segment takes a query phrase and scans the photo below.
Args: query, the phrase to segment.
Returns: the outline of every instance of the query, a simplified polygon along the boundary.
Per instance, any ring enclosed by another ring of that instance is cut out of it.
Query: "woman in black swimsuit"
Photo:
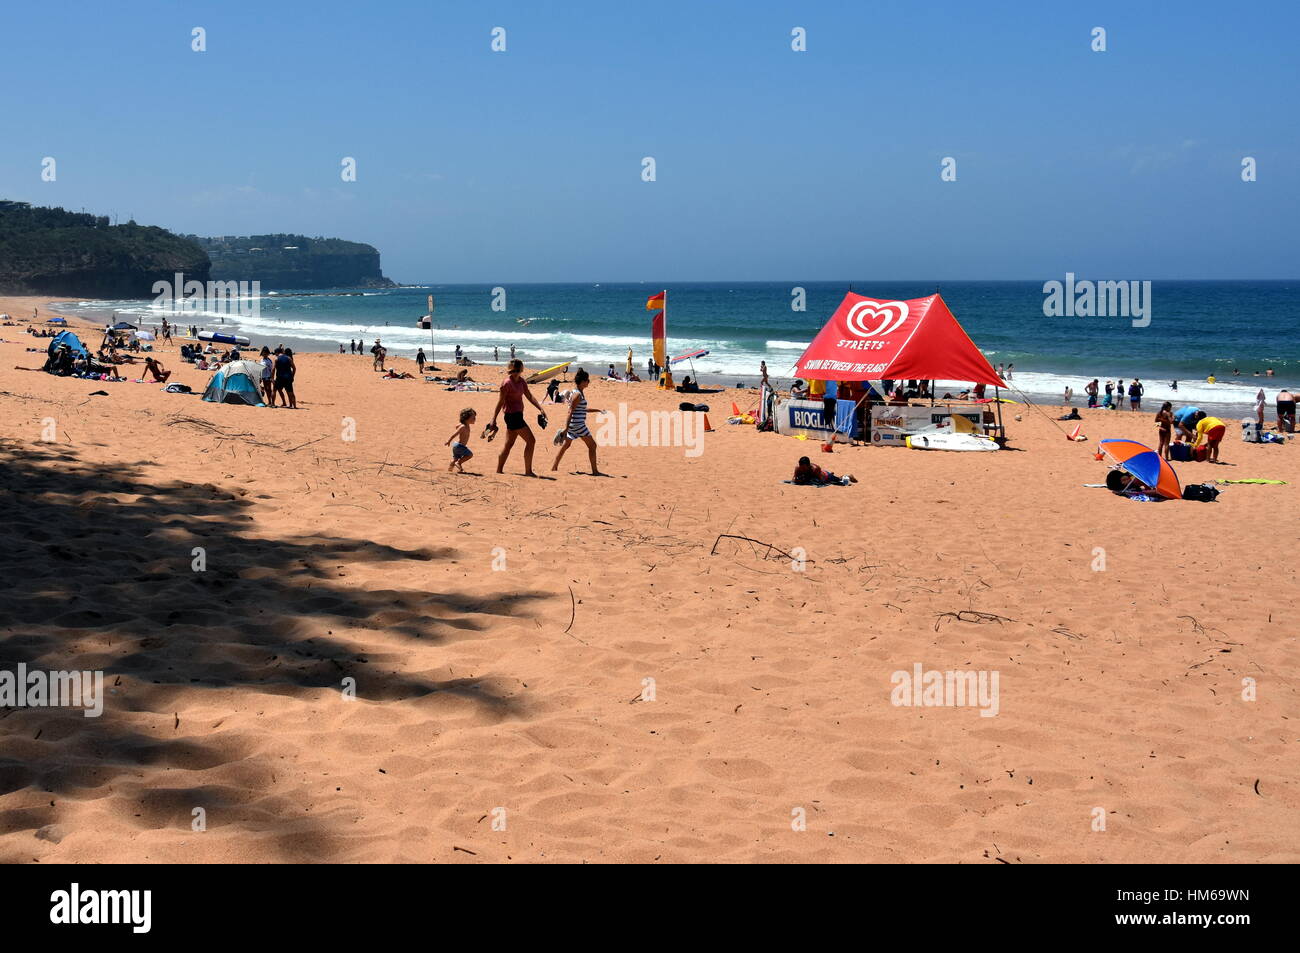
[[[283,352],[276,357],[274,363],[274,371],[275,375],[274,384],[275,393],[281,397],[281,405],[296,410],[296,400],[293,387],[294,378],[296,373],[296,367],[291,349],[286,348]]]

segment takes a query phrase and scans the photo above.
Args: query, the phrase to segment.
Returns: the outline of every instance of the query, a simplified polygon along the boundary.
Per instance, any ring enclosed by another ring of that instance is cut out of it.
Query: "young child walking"
[[[459,415],[459,424],[444,443],[451,446],[452,458],[447,471],[464,472],[463,466],[464,462],[472,458],[473,453],[468,446],[471,430],[477,416],[476,411],[471,408],[464,408]]]

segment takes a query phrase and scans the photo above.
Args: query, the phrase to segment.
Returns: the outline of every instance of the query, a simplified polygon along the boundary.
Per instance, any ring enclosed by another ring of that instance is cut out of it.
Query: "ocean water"
[[[1300,384],[1300,281],[1154,281],[1149,327],[1137,327],[1126,317],[1045,317],[1042,281],[906,282],[848,280],[840,282],[691,283],[668,286],[668,342],[670,356],[705,348],[711,353],[693,364],[705,380],[753,380],[763,359],[774,377],[787,377],[797,359],[848,290],[875,298],[908,299],[938,292],[992,364],[1015,364],[1013,385],[1035,398],[1058,399],[1068,382],[1081,403],[1083,385],[1090,379],[1140,378],[1147,387],[1144,407],[1162,400],[1234,405],[1249,403],[1258,386],[1269,391]],[[435,296],[434,356],[445,361],[456,344],[475,360],[492,361],[494,345],[505,358],[512,343],[530,368],[572,359],[596,372],[613,363],[621,369],[630,346],[640,373],[650,352],[650,315],[644,301],[664,286],[641,283],[526,284],[505,286],[505,310],[495,310],[492,286],[443,284],[359,292],[265,292],[256,318],[203,312],[177,314],[148,301],[84,301],[60,305],[72,313],[156,324],[164,315],[185,325],[236,330],[260,344],[287,343],[300,349],[334,351],[355,336],[369,344],[380,337],[393,355],[413,356],[419,346],[429,352],[431,333],[416,327],[430,293]],[[806,311],[792,310],[795,287],[804,288]],[[1276,371],[1273,380],[1262,376],[1267,367]]]

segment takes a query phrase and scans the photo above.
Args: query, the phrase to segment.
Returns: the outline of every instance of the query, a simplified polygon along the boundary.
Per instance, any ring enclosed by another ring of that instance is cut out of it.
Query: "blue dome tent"
[[[205,391],[202,399],[208,402],[231,403],[242,403],[255,406],[265,406],[259,385],[263,366],[260,362],[239,360],[222,366],[216,371]]]

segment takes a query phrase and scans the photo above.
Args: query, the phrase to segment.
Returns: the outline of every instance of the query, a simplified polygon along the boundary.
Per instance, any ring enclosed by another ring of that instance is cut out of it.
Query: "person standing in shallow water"
[[[525,476],[535,477],[532,466],[536,440],[524,417],[524,400],[530,401],[539,412],[539,422],[546,421],[545,413],[531,393],[523,375],[523,360],[514,359],[509,362],[507,376],[499,388],[499,398],[493,413],[492,426],[496,427],[498,417],[504,412],[507,435],[498,460],[497,473],[503,473],[505,464],[517,439],[524,439],[524,452]]]

